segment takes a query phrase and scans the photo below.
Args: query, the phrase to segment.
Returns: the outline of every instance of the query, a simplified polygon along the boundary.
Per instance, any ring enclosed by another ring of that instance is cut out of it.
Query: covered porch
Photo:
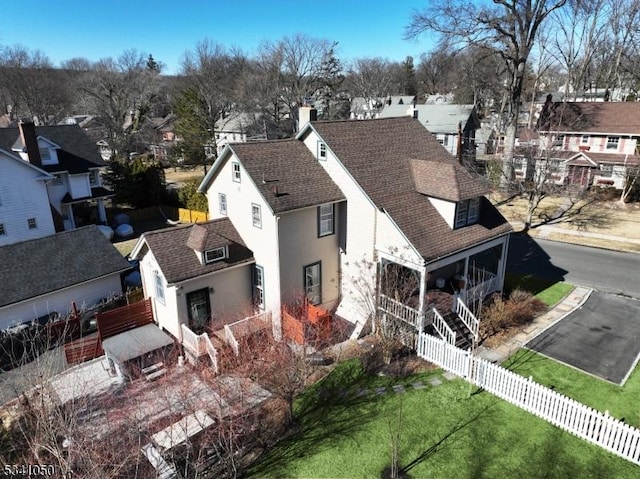
[[[503,289],[507,253],[508,235],[421,266],[412,265],[399,258],[380,253],[377,309],[379,313],[388,315],[409,324],[418,331],[424,331],[428,328],[434,329],[444,338],[453,344],[460,341],[461,335],[470,343],[477,338],[479,323],[472,311],[477,311],[479,303],[490,294]]]
[[[74,229],[83,226],[93,224],[101,224],[105,225],[108,223],[106,209],[106,201],[114,196],[114,193],[101,187],[92,188],[90,197],[73,199],[68,193],[62,198],[61,205],[61,214],[65,230]]]

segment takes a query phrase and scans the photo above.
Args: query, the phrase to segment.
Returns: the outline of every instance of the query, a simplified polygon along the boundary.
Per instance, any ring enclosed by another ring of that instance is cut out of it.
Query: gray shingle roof
[[[171,284],[224,269],[239,264],[253,260],[253,252],[248,249],[235,228],[228,218],[222,218],[201,223],[181,226],[148,232],[143,234],[142,238],[153,254],[167,282]],[[206,250],[224,246],[228,247],[228,258],[208,264],[201,264],[196,254],[192,248],[197,246]]]
[[[452,230],[426,197],[442,195],[445,188],[451,190],[449,197],[470,198],[486,191],[484,185],[471,178],[459,183],[442,185],[430,190],[431,179],[421,184],[421,191],[417,191],[412,164],[421,161],[428,161],[435,164],[425,167],[437,171],[440,164],[444,172],[459,172],[456,161],[418,121],[407,117],[402,118],[350,121],[316,122],[311,125],[322,137],[377,207],[385,209],[411,242],[428,262],[512,231],[510,225],[488,200],[483,200],[479,222],[474,225]]]
[[[96,145],[78,125],[57,125],[53,126],[39,126],[35,128],[36,134],[49,140],[61,147],[62,151],[58,150],[58,155],[61,165],[44,166],[41,168],[49,172],[60,171],[68,171],[72,173],[86,172],[90,168],[102,167],[106,165]],[[18,128],[0,128],[0,148],[10,152],[14,144],[21,144]]]
[[[338,187],[320,165],[312,154],[302,142],[294,139],[232,144],[231,148],[242,163],[272,210],[276,213],[343,200],[344,196]]]
[[[419,104],[414,107],[418,110],[418,119],[431,133],[446,133],[453,134],[458,131],[458,124],[461,123],[463,130],[469,121],[473,121],[475,126],[479,127],[479,123],[476,118],[475,114],[474,105],[436,104]],[[379,118],[391,118],[412,115],[413,106],[409,105],[386,105],[379,114]]]
[[[127,270],[130,266],[128,262],[104,236],[97,227],[93,225],[45,237],[0,247],[0,307],[46,294],[84,282]]]

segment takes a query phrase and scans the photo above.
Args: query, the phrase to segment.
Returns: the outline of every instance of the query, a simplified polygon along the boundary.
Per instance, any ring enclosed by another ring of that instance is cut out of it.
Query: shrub
[[[537,314],[545,310],[547,306],[536,297],[530,293],[516,288],[510,295],[508,299],[504,299],[500,294],[495,294],[491,299],[489,306],[485,308],[480,325],[480,334],[482,338],[486,338],[495,334],[503,330],[524,325],[531,322]]]

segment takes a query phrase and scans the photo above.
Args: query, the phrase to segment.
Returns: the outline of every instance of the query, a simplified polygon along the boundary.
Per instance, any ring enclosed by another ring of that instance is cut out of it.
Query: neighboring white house
[[[578,185],[584,187],[593,185],[620,189],[625,186],[628,173],[637,170],[640,165],[640,156],[637,150],[640,137],[640,102],[553,102],[549,100],[541,112],[538,122],[538,136],[533,161],[516,158],[514,170],[519,177],[532,177],[534,165],[538,172],[542,167],[548,171],[547,179],[559,184]]]
[[[140,260],[140,269],[145,297],[152,299],[155,322],[182,342],[182,324],[188,327],[193,331],[199,333],[213,324],[219,327],[250,314],[252,307],[251,277],[254,260],[252,252],[248,249],[229,220],[224,218],[201,223],[181,226],[144,233],[138,241],[131,254],[132,258]]]
[[[65,125],[34,127],[33,123],[23,121],[18,128],[8,128],[0,129],[0,161],[6,163],[17,159],[26,163],[41,172],[42,179],[46,181],[47,199],[37,192],[40,188],[34,188],[34,195],[27,189],[17,192],[13,177],[0,177],[0,190],[5,189],[5,201],[14,205],[19,204],[18,197],[29,195],[29,202],[39,204],[32,209],[40,214],[45,210],[49,210],[50,219],[42,221],[43,228],[39,231],[41,236],[51,233],[51,229],[44,226],[53,222],[56,231],[66,231],[90,223],[107,223],[105,201],[114,194],[102,185],[101,172],[106,166],[96,146],[77,125]],[[27,220],[19,208],[13,208],[0,211],[0,223],[6,223]],[[13,198],[9,197],[8,190],[13,190]],[[28,226],[33,229],[33,221]]]
[[[467,158],[474,159],[476,154],[475,136],[476,130],[480,128],[480,123],[474,105],[434,104],[393,103],[385,105],[378,115],[379,118],[394,118],[406,116],[418,119],[422,125],[432,133],[451,155],[458,156],[458,144],[462,145],[462,151]]]
[[[53,176],[39,168],[17,157],[11,153],[0,150],[0,247],[9,244],[55,234],[55,229],[47,192],[47,181],[53,180]]]
[[[214,132],[217,150],[216,157],[220,154],[226,145],[230,143],[243,142],[258,139],[262,140],[266,139],[266,131],[256,136],[250,133],[256,130],[256,126],[260,118],[260,114],[238,112],[234,112],[221,118],[216,122]],[[213,152],[205,149],[208,156],[213,156]]]
[[[92,306],[104,299],[122,294],[121,274],[130,269],[130,265],[94,225],[0,247],[0,325],[2,329],[57,314],[63,316],[71,312],[73,302],[80,309]]]

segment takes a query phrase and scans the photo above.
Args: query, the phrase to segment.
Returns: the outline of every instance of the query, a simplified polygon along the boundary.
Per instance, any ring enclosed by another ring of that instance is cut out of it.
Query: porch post
[[[106,211],[104,203],[104,199],[98,199],[97,202],[97,214],[98,218],[101,223],[107,224],[107,220]]]
[[[499,291],[503,292],[504,288],[504,282],[506,271],[506,267],[510,234],[505,236],[505,239],[502,244],[502,254],[498,266],[498,274],[500,275],[499,282]]]
[[[66,205],[66,206],[68,214],[68,218],[71,225],[71,229],[75,229],[76,228],[76,224],[74,214],[73,207],[70,203]]]
[[[425,302],[426,295],[427,289],[426,282],[427,284],[427,268],[423,265],[420,271],[420,284],[419,297],[418,318],[420,326],[421,332],[424,326]]]

